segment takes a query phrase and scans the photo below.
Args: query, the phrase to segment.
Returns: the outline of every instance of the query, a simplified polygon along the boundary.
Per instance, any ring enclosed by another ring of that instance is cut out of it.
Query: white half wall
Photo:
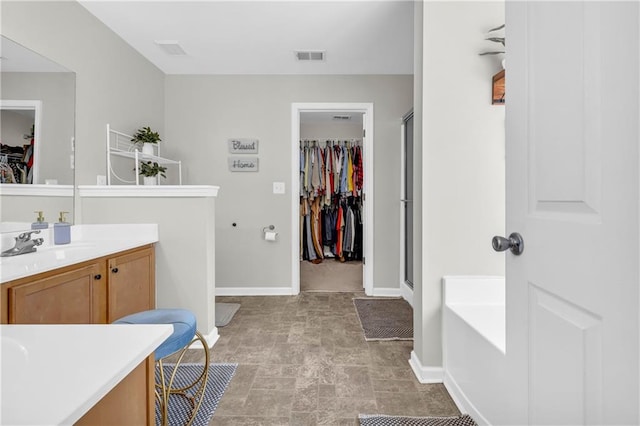
[[[128,194],[115,195],[109,193],[122,187],[80,187],[83,216],[82,224],[120,224],[157,223],[159,240],[156,246],[156,304],[158,308],[182,308],[191,310],[196,317],[199,331],[212,339],[217,339],[217,331],[215,325],[215,267],[216,263],[215,242],[215,198],[209,195],[197,196],[159,196],[152,194],[142,194],[148,187],[127,187],[137,189],[140,195],[136,195],[134,189]],[[152,187],[154,192],[163,191],[163,186]],[[93,189],[102,190],[100,194],[91,193]],[[189,187],[173,187],[181,190]],[[213,341],[208,340],[209,345],[213,345]]]

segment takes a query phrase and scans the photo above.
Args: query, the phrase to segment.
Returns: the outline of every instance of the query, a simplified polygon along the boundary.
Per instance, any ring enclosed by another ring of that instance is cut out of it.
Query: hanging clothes
[[[321,262],[324,258],[333,257],[341,261],[362,260],[362,207],[361,198],[364,179],[362,149],[360,145],[351,141],[334,141],[326,140],[323,145],[317,141],[300,141],[300,212],[301,258],[316,263]]]

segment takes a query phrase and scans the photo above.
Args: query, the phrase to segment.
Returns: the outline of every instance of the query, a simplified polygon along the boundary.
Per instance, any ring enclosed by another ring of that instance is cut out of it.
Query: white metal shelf
[[[158,163],[160,165],[177,165],[178,171],[179,184],[182,185],[182,178],[181,161],[165,158],[160,155],[160,148],[159,144],[153,144],[154,154],[143,153],[138,149],[138,145],[132,142],[133,136],[114,130],[107,124],[106,128],[107,132],[106,136],[107,154],[107,185],[111,185],[111,181],[112,175],[121,182],[140,185],[140,180],[139,167],[140,161],[150,161]],[[135,166],[135,181],[128,181],[121,178],[113,171],[111,160],[112,156],[130,159],[134,160]]]
[[[148,161],[148,160],[156,162],[159,164],[180,164],[181,161],[169,159],[153,155],[145,154],[141,152],[136,150],[132,152],[127,151],[123,151],[112,149],[111,151],[111,155],[119,157],[134,159],[144,161]]]

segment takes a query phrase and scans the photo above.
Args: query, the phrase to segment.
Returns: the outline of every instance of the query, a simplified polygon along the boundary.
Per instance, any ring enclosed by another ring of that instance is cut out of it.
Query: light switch
[[[283,182],[273,182],[273,193],[276,194],[285,194],[285,183]]]

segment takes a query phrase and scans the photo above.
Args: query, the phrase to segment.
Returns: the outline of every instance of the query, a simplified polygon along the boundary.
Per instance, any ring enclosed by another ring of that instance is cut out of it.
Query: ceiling
[[[364,0],[352,1],[216,1],[110,1],[78,0],[84,7],[166,74],[413,74],[413,1]],[[295,50],[326,51],[325,61],[297,61]],[[155,41],[177,41],[187,54],[182,56],[173,56],[164,52]]]

